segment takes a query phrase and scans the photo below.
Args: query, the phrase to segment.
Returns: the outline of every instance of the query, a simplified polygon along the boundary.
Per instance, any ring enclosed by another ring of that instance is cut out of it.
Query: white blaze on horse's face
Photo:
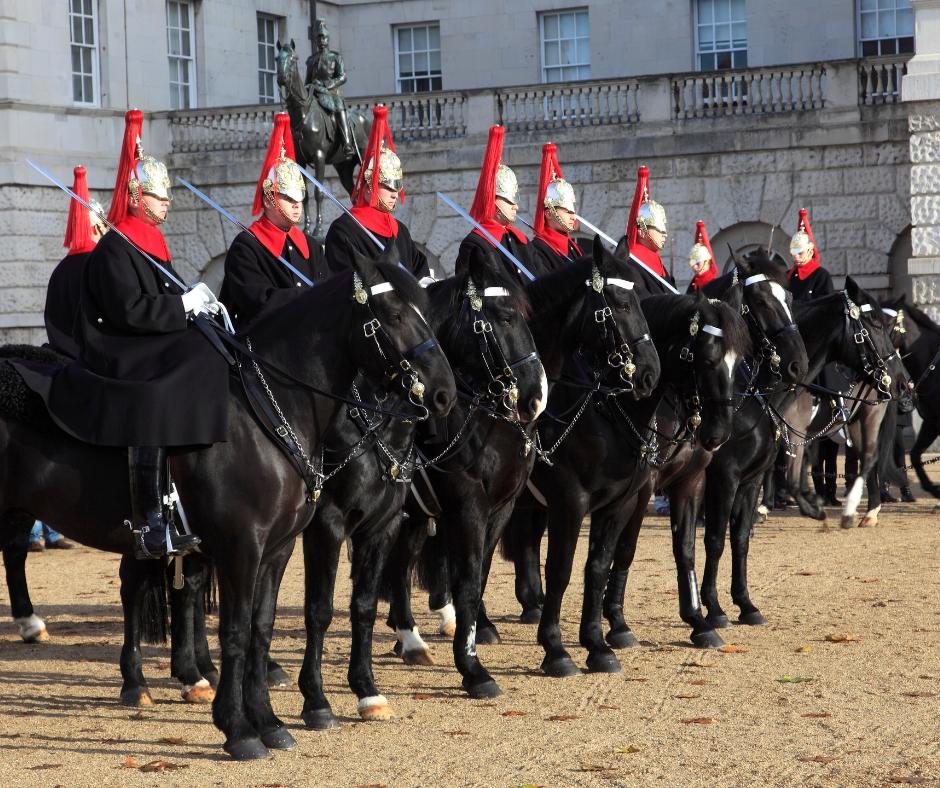
[[[788,304],[787,303],[787,294],[785,289],[779,284],[775,282],[769,282],[773,295],[781,304],[788,319],[793,322],[792,315]]]
[[[729,350],[724,354],[723,360],[728,370],[729,377],[733,382],[734,369],[739,355],[733,351]]]
[[[548,391],[547,376],[543,365],[539,361],[540,375],[540,395],[536,402],[535,414],[534,415],[533,420],[539,417],[545,409],[547,405]]]

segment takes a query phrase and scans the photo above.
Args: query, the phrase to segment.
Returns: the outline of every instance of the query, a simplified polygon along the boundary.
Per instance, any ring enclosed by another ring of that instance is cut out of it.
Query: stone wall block
[[[729,179],[709,179],[705,181],[705,203],[711,215],[711,223],[720,228],[728,227],[738,221],[738,214],[736,205],[737,200],[728,198],[734,196],[734,186]],[[753,199],[755,210],[759,203],[758,199]],[[747,198],[741,198],[745,203]],[[756,176],[759,180],[761,176]]]
[[[670,178],[668,179],[658,179],[650,188],[653,199],[666,206],[668,214],[670,205],[683,202],[702,202],[705,196],[704,181],[700,178]]]
[[[911,222],[909,202],[894,195],[878,196],[878,219],[896,234],[900,234]]]
[[[799,198],[820,195],[840,195],[844,193],[844,186],[843,171],[834,169],[822,169],[818,170],[803,170],[795,173],[793,181],[793,192]]]
[[[823,249],[821,252],[823,264],[833,275],[844,276],[846,269],[846,250],[840,249],[832,249],[834,250]]]
[[[736,175],[726,179],[723,179],[727,186],[727,192],[724,196],[725,201],[729,199],[733,203],[736,221],[750,221],[757,218],[762,200],[764,181],[764,175]]]
[[[6,293],[8,288],[32,287],[39,288],[45,293],[51,273],[57,263],[49,262],[42,262],[18,261],[4,263],[0,268],[0,279],[3,283],[3,288],[0,293]],[[62,249],[63,257],[66,250]],[[5,296],[2,296],[5,305]]]
[[[28,313],[33,312],[41,315],[45,304],[45,287],[4,287],[1,292],[4,306],[4,313]],[[36,322],[41,323],[41,316]]]
[[[41,345],[47,341],[47,336],[45,330],[41,328],[34,328],[12,327],[10,328],[0,329],[0,345],[13,344],[18,344]]]
[[[814,227],[819,223],[830,221],[849,221],[861,219],[869,219],[878,216],[878,198],[873,195],[859,195],[850,197],[833,197],[820,199],[813,202],[811,214],[811,222]]]
[[[866,274],[880,274],[886,272],[888,262],[887,253],[859,247],[845,250],[846,268],[843,272],[851,275]]]
[[[914,226],[911,231],[912,249],[912,255],[915,257],[926,257],[934,255],[937,249],[940,249],[940,226],[931,226],[927,227],[919,226]]]
[[[865,225],[865,246],[870,249],[876,250],[884,253],[889,254],[895,243],[898,237],[897,233],[879,222],[873,222]]]
[[[929,107],[925,107],[925,111],[921,112],[910,111],[908,118],[908,127],[910,132],[915,133],[927,131],[940,130],[940,111],[927,111]]]
[[[719,175],[721,170],[720,155],[700,155],[698,156],[687,156],[675,159],[675,171],[677,177],[698,177]]]
[[[458,217],[450,218],[437,218],[434,222],[432,230],[426,242],[427,248],[441,260],[442,265],[446,266],[449,270],[453,270],[453,266],[456,255],[449,257],[443,253],[452,244],[458,244],[466,236],[470,229],[463,219]]]
[[[823,150],[813,148],[792,148],[784,150],[778,150],[775,154],[777,171],[798,171],[818,169],[823,166]]]
[[[576,205],[577,211],[595,224],[603,219],[605,212],[611,204],[611,190],[609,184],[598,183],[583,186],[579,200]]]
[[[838,147],[827,148],[824,153],[824,167],[829,168],[860,167],[863,163],[863,150],[861,146],[836,146]]]
[[[919,164],[910,166],[910,192],[912,195],[923,194],[940,194],[940,163],[935,164]]]
[[[894,165],[907,163],[910,159],[909,145],[901,142],[890,141],[864,147],[864,162],[865,166],[880,165]]]
[[[866,225],[862,222],[828,222],[821,225],[817,224],[814,228],[816,236],[822,235],[823,248],[829,250],[839,248],[846,248],[857,247],[865,243]]]
[[[209,253],[210,257],[214,257],[227,251],[227,246],[224,232],[226,224],[235,229],[231,223],[215,211],[205,211],[197,214],[197,232]]]
[[[776,153],[771,151],[748,153],[732,153],[721,156],[721,171],[723,175],[748,174],[771,172],[776,171]]]
[[[914,225],[940,225],[940,196],[936,196],[918,195],[911,198],[911,220]]]
[[[792,199],[794,191],[794,178],[792,173],[786,172],[780,173],[772,173],[765,175],[763,197],[764,201],[770,200],[777,201]]]
[[[940,131],[934,131],[930,132],[920,133],[912,135],[910,142],[910,161],[915,164],[930,162],[940,162]]]
[[[792,200],[788,199],[774,200],[767,199],[766,195],[761,204],[758,219],[766,224],[777,227],[776,233],[785,232],[781,229],[781,225],[785,224],[790,214],[794,212],[789,209],[792,204]]]
[[[883,192],[897,192],[895,173],[898,167],[882,166],[868,166],[866,167],[845,169],[842,174],[844,181],[844,193],[849,194],[867,194]]]
[[[416,241],[425,244],[434,223],[436,195],[419,194],[421,195],[408,195],[406,204],[409,208],[409,216],[407,223],[412,236]]]

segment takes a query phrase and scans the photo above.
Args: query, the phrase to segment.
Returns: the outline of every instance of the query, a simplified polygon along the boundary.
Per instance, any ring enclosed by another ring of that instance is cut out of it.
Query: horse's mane
[[[510,300],[513,306],[523,318],[528,318],[531,311],[531,306],[529,298],[518,278],[511,274],[494,253],[478,253],[483,255],[487,278],[487,286],[502,287],[508,291]],[[465,296],[470,275],[468,266],[468,272],[460,276],[455,276],[429,286],[433,292],[446,292],[449,297],[445,308],[449,310],[452,315],[458,314]]]
[[[412,304],[423,312],[427,311],[429,301],[428,294],[411,273],[399,265],[386,262],[376,262],[376,268],[388,282],[392,284],[396,291],[402,299]]]
[[[718,312],[718,326],[723,331],[726,350],[731,351],[742,357],[749,355],[752,349],[752,342],[750,333],[745,322],[731,306],[723,302],[709,303]]]
[[[940,334],[940,326],[936,323],[923,311],[912,303],[908,302],[903,306],[905,316],[909,316],[918,327],[934,334]]]
[[[762,246],[747,254],[746,259],[749,264],[755,269],[755,274],[764,274],[771,280],[785,287],[788,285],[787,276],[787,266],[779,260],[772,258]]]
[[[247,334],[254,335],[259,332],[279,333],[288,336],[296,334],[301,325],[305,331],[311,331],[335,322],[335,307],[341,303],[352,299],[352,272],[347,271],[338,273],[298,294],[298,296],[279,308],[265,311],[244,330],[239,330],[238,335]]]
[[[534,316],[537,320],[541,316],[551,316],[555,309],[570,299],[572,293],[584,288],[585,282],[591,278],[593,262],[592,258],[583,258],[545,275],[527,284],[525,290],[533,309]]]

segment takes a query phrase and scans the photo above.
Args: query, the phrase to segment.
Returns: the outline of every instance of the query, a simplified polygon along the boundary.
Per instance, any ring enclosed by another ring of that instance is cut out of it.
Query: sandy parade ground
[[[49,627],[49,642],[23,645],[8,617],[0,632],[0,786],[199,785],[249,786],[568,785],[940,785],[940,512],[924,497],[916,503],[885,506],[879,527],[841,531],[831,509],[829,534],[790,509],[757,526],[750,564],[751,596],[770,622],[764,627],[736,626],[721,633],[732,647],[722,652],[694,650],[678,613],[667,518],[649,516],[627,589],[628,618],[642,645],[620,653],[623,673],[550,680],[537,670],[543,653],[534,641],[535,627],[519,624],[510,565],[497,558],[487,595],[488,610],[504,637],[502,645],[480,646],[481,657],[506,693],[494,701],[470,701],[460,689],[448,643],[438,637],[423,594],[416,592],[416,614],[438,662],[434,667],[407,667],[390,651],[395,638],[384,624],[385,604],[380,605],[374,665],[379,684],[398,715],[392,722],[360,722],[345,680],[349,644],[348,567],[344,554],[336,596],[338,609],[324,649],[325,683],[342,728],[331,732],[306,731],[298,717],[303,701],[295,686],[273,692],[274,709],[292,729],[299,747],[261,762],[235,764],[221,750],[222,736],[212,724],[209,707],[184,704],[169,671],[168,649],[147,645],[145,669],[157,705],[137,710],[118,704],[121,630],[116,557],[83,548],[29,555],[28,570],[34,603]],[[302,559],[299,548],[292,558],[280,596],[273,654],[295,679],[303,654]],[[563,612],[564,637],[574,659],[583,665],[586,653],[576,644],[587,530],[585,526]],[[720,588],[727,613],[730,560],[726,550]]]

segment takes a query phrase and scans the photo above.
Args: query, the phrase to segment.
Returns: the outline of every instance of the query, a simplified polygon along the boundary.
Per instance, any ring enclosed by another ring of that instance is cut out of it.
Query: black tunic
[[[80,306],[81,284],[86,261],[91,253],[85,252],[66,256],[60,261],[51,274],[48,285],[44,313],[44,321],[50,347],[59,353],[73,359],[79,357],[78,328],[76,324]]]
[[[70,434],[88,443],[109,446],[182,446],[226,441],[228,410],[228,365],[195,326],[188,322],[178,287],[155,269],[137,250],[114,232],[103,237],[87,260],[81,291],[80,333],[81,359],[55,371],[16,364],[28,385],[43,398],[53,419]],[[172,272],[170,262],[160,262]]]
[[[795,301],[806,301],[822,297],[834,292],[831,276],[826,269],[819,267],[803,280],[800,280],[795,271],[789,277],[789,288]]]
[[[227,307],[234,322],[240,329],[255,319],[262,311],[277,308],[308,287],[268,251],[253,234],[243,231],[234,240],[226,256],[224,266],[225,272],[219,298]],[[319,245],[312,236],[306,235],[310,258],[305,260],[290,238],[286,236],[281,255],[310,280],[315,282],[322,281],[330,275],[324,255]]]
[[[369,259],[378,259],[382,253],[375,244],[351,216],[345,213],[332,223],[325,238],[326,262],[332,274],[353,269],[352,249]],[[395,241],[400,261],[417,279],[431,275],[426,257],[415,245],[405,224],[398,221],[398,234]],[[393,239],[373,233],[378,240],[387,248]]]
[[[648,268],[631,257],[629,253],[629,247],[626,235],[620,238],[614,255],[627,263],[639,276],[633,280],[641,291],[640,298],[644,295],[673,294],[676,292],[666,288],[658,279],[654,277]],[[669,272],[664,269],[663,279],[675,288],[675,279]]]
[[[537,237],[528,243],[529,258],[532,264],[531,272],[538,277],[559,269],[571,262],[581,259],[582,255],[569,238],[568,244],[567,257],[559,254],[556,250],[541,238]]]
[[[529,283],[528,277],[521,273],[516,266],[488,241],[478,233],[472,231],[461,241],[455,265],[455,274],[459,276],[463,275],[467,268],[471,254],[475,248],[494,252],[504,264],[510,273],[517,276],[523,284]],[[500,243],[512,254],[535,276],[539,275],[537,271],[533,270],[533,262],[530,257],[529,248],[530,244],[521,244],[512,233],[506,231],[500,239]]]

